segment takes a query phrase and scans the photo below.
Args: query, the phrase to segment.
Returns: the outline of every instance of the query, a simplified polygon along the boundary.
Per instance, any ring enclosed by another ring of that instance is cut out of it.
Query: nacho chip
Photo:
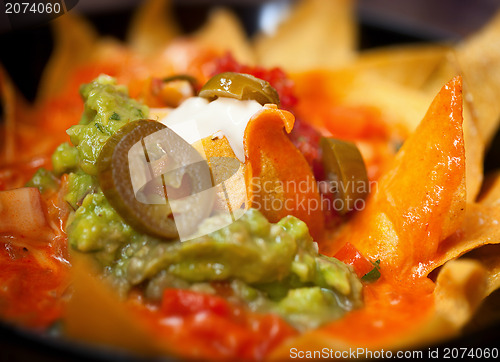
[[[408,138],[398,153],[390,169],[380,179],[376,191],[369,196],[365,209],[354,216],[342,231],[339,242],[348,241],[355,245],[363,254],[374,261],[378,259],[386,266],[387,273],[399,279],[403,274],[412,275],[421,275],[420,264],[434,257],[441,241],[456,231],[463,221],[465,205],[465,164],[462,131],[462,113],[461,80],[458,76],[444,86],[431,105],[426,115],[413,135]]]
[[[475,204],[467,204],[465,218],[463,225],[452,235],[440,244],[435,256],[430,260],[421,264],[421,270],[425,275],[432,270],[450,260],[455,259],[474,249],[487,244],[500,243],[500,237],[500,208],[483,205]]]
[[[63,88],[70,76],[79,64],[89,59],[98,40],[96,31],[86,20],[73,14],[66,14],[63,16],[59,17],[53,21],[54,42],[55,46],[52,54],[43,72],[37,93],[36,102],[39,104],[59,93]]]
[[[473,100],[468,84],[464,81],[463,90],[464,98],[463,111],[463,119],[464,139],[466,155],[466,176],[467,202],[474,202],[480,190],[483,179],[483,164],[485,148],[485,143],[479,129],[476,117],[474,117],[473,110],[474,107]],[[463,74],[459,67],[456,53],[454,50],[450,50],[439,66],[422,87],[429,97],[437,91],[446,80],[458,74]]]
[[[478,202],[484,205],[491,206],[500,206],[500,171],[497,171],[487,177],[483,185],[481,193],[478,199]]]
[[[229,51],[239,63],[251,65],[255,63],[255,57],[245,32],[239,20],[233,12],[223,8],[217,8],[211,13],[207,23],[198,31],[194,35],[195,40],[206,47],[220,51],[222,53]]]
[[[480,262],[473,260],[453,260],[445,264],[438,274],[436,282],[436,288],[434,292],[437,316],[444,317],[458,331],[472,317],[484,298],[486,291],[486,271]]]
[[[457,230],[457,231],[441,242],[433,258],[426,261],[422,260],[419,267],[419,271],[421,275],[426,275],[435,269],[449,261],[460,257],[464,255],[471,255],[470,251],[478,248],[482,249],[484,245],[500,243],[500,179],[497,174],[488,180],[486,189],[480,197],[480,203],[470,203],[466,204],[464,221]],[[495,260],[500,261],[500,259],[490,254],[489,267],[492,270],[490,274],[494,276],[496,272]],[[488,294],[493,290],[491,289]]]
[[[494,291],[500,288],[500,244],[500,216],[500,173],[496,172],[486,178],[481,195],[479,196],[478,201],[482,206],[487,208],[485,213],[489,213],[489,210],[493,210],[497,217],[492,219],[488,215],[486,219],[486,223],[481,223],[480,227],[483,231],[482,238],[477,238],[478,242],[475,249],[465,255],[467,258],[471,258],[480,262],[485,267],[487,274],[487,282],[486,295],[490,295]],[[477,246],[484,245],[480,247]]]
[[[485,268],[487,277],[486,281],[486,285],[485,296],[488,296],[492,293],[500,288],[500,244],[494,245],[487,245],[474,250],[466,255],[466,257],[472,259],[476,260]]]
[[[65,316],[65,331],[68,337],[89,343],[127,350],[143,355],[153,355],[162,352],[169,352],[166,345],[158,343],[157,339],[153,333],[147,329],[145,322],[138,317],[104,282],[95,275],[97,270],[94,260],[87,256],[82,254],[73,253],[71,270],[72,282],[72,295],[67,304]]]
[[[348,0],[308,0],[297,2],[290,15],[278,28],[275,34],[260,34],[255,38],[254,45],[258,63],[263,66],[268,67],[279,66],[288,71],[302,71],[317,68],[334,68],[346,64],[356,57],[357,36],[354,18],[354,1]]]
[[[362,52],[351,67],[359,69],[360,72],[368,72],[373,73],[383,78],[413,89],[420,89],[441,64],[446,56],[450,47],[446,45],[434,44],[430,45],[426,44],[422,45],[394,46],[379,48]]]
[[[307,224],[311,234],[316,240],[320,240],[324,231],[324,219],[318,186],[311,169],[303,155],[285,134],[284,128],[288,134],[293,127],[295,119],[290,112],[278,109],[276,105],[266,104],[264,108],[253,116],[245,129],[244,142],[246,170],[245,177],[248,199],[251,207],[258,208],[269,221],[276,222],[288,215],[295,216]]]
[[[2,146],[0,149],[0,160],[6,164],[10,163],[14,160],[15,142],[15,117],[16,99],[14,86],[8,75],[4,68],[0,66],[0,99],[3,111],[2,117],[2,121],[4,125],[0,136],[2,136]]]
[[[500,122],[500,102],[498,101],[500,94],[500,68],[498,65],[500,62],[500,46],[498,40],[500,36],[500,11],[488,24],[485,28],[468,39],[457,48],[457,62],[464,80],[464,85],[470,94],[473,115],[475,118],[480,132],[487,145],[491,142]]]
[[[139,54],[149,55],[159,51],[181,34],[177,22],[175,21],[170,0],[147,0],[137,11],[133,19],[127,35],[127,41],[131,48]]]
[[[299,101],[296,111],[298,115],[321,129],[325,127],[324,123],[323,110],[318,104],[322,104],[329,108],[335,105],[372,107],[381,111],[380,116],[388,126],[396,128],[401,127],[405,134],[409,134],[415,129],[427,110],[429,103],[428,97],[420,91],[383,78],[379,75],[348,67],[344,67],[334,71],[311,71],[294,74],[292,78],[296,84],[296,90]]]
[[[204,153],[210,166],[216,187],[216,198],[214,204],[215,210],[224,210],[232,213],[243,205],[246,200],[246,192],[244,180],[244,175],[245,165],[238,160],[225,136],[221,138],[217,137],[208,137],[201,140]],[[227,165],[225,158],[237,161],[239,165],[238,170],[234,173],[234,163]]]

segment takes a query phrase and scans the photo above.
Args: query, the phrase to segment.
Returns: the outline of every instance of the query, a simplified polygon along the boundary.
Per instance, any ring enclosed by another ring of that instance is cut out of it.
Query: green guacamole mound
[[[361,283],[350,267],[337,260],[319,254],[304,222],[291,215],[272,225],[257,209],[249,209],[242,217],[229,225],[212,233],[183,242],[178,241],[168,242],[147,237],[146,239],[135,237],[117,252],[112,251],[116,258],[111,263],[106,265],[109,279],[126,291],[130,287],[144,284],[149,288],[159,288],[156,298],[160,298],[162,289],[168,287],[203,288],[210,293],[210,281],[229,281],[237,299],[257,311],[272,311],[280,314],[298,328],[302,329],[316,327],[330,320],[338,318],[348,311],[361,305]],[[98,252],[100,260],[111,260],[107,252]],[[223,218],[227,215],[215,215],[212,219]],[[218,222],[208,218],[207,223]],[[152,291],[150,297],[155,298]]]
[[[129,98],[127,88],[117,84],[115,79],[106,75],[102,75],[89,83],[81,86],[80,93],[84,103],[84,111],[79,124],[71,127],[67,130],[72,144],[64,143],[58,146],[52,156],[53,171],[44,170],[35,175],[28,185],[38,187],[42,192],[51,187],[51,177],[60,176],[65,173],[69,174],[69,190],[66,200],[75,210],[81,205],[85,196],[90,193],[97,191],[98,187],[96,176],[97,172],[96,162],[101,149],[108,138],[120,128],[129,122],[147,117],[149,113],[148,107],[133,99]]]
[[[197,235],[203,235],[184,242],[162,240],[136,231],[115,211],[99,188],[96,163],[100,150],[108,138],[122,126],[133,120],[146,117],[148,113],[147,107],[128,97],[126,88],[117,84],[113,78],[104,75],[81,87],[81,94],[86,106],[80,123],[68,129],[72,145],[66,143],[59,146],[52,156],[53,171],[42,170],[30,182],[41,189],[52,187],[56,176],[68,173],[68,192],[64,197],[74,210],[67,222],[66,230],[70,246],[78,252],[91,253],[102,267],[103,276],[124,296],[132,287],[143,288],[146,298],[159,301],[165,288],[183,288],[215,294],[212,282],[226,282],[231,286],[233,302],[244,304],[254,311],[278,313],[299,329],[315,328],[346,313],[362,304],[361,283],[351,268],[336,259],[320,255],[305,223],[289,215],[273,225],[258,210],[250,209],[239,219],[214,232],[204,233],[204,229],[220,223],[225,216],[213,215],[200,225]]]
[[[148,107],[128,97],[127,89],[123,86],[116,85],[115,79],[104,75],[102,75],[94,81],[81,87],[80,92],[85,104],[84,112],[79,124],[71,127],[67,131],[71,141],[78,151],[79,161],[79,167],[86,173],[94,176],[98,174],[96,164],[99,153],[107,139],[121,127],[125,124],[131,121],[148,117]]]

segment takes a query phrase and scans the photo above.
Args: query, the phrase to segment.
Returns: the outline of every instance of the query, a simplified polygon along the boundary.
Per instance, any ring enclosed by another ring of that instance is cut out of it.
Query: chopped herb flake
[[[121,118],[119,114],[115,112],[113,112],[113,113],[109,118],[109,120],[121,120]]]
[[[380,277],[381,276],[380,271],[380,260],[378,260],[373,263],[374,267],[371,271],[365,274],[361,279],[363,282],[370,283],[377,281]]]
[[[102,123],[97,122],[96,121],[95,126],[100,132],[109,136],[112,134],[101,124]]]

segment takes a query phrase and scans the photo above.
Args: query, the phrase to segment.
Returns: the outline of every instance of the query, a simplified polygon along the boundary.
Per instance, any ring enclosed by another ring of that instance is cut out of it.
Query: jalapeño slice
[[[263,105],[267,103],[271,103],[279,105],[279,96],[277,92],[268,82],[248,74],[232,72],[225,72],[216,75],[209,79],[199,92],[199,96],[212,100],[216,99],[218,97],[223,97],[234,98],[240,100],[254,100]]]
[[[108,201],[123,219],[138,231],[161,238],[172,239],[192,233],[203,219],[210,213],[213,203],[212,186],[208,164],[192,146],[163,124],[149,120],[139,120],[126,124],[108,139],[100,152],[98,160],[98,178],[100,186]]]
[[[334,204],[335,208],[340,214],[344,214],[355,209],[357,202],[366,198],[369,190],[369,186],[366,168],[363,159],[359,150],[354,143],[325,137],[321,139],[320,144],[322,151],[322,160],[327,180],[332,184],[334,192]]]

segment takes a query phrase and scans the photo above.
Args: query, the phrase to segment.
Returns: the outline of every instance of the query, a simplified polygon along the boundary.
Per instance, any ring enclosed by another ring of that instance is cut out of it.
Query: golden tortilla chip
[[[343,103],[350,105],[370,105],[381,109],[383,119],[387,121],[390,126],[403,125],[407,132],[411,133],[418,125],[425,114],[430,103],[427,97],[423,95],[420,91],[383,78],[375,74],[365,74],[361,73],[356,76],[353,81],[346,89],[346,94]]]
[[[500,228],[498,224],[499,220],[493,220],[493,225],[489,224],[491,227],[489,231],[489,235],[485,235],[485,239],[493,240],[495,245],[486,245],[478,248],[466,254],[466,258],[471,258],[479,261],[485,268],[487,272],[487,282],[486,295],[490,295],[494,291],[500,288],[500,234],[498,231]],[[481,205],[492,208],[496,210],[500,209],[500,172],[496,172],[485,179],[482,192],[478,199]]]
[[[471,260],[461,259],[463,260],[453,260],[445,264],[438,274],[436,282],[436,288],[434,292],[436,307],[436,313],[446,319],[455,327],[457,331],[468,322],[475,312],[485,296],[486,290],[486,272],[481,263]]]
[[[500,243],[500,207],[495,207],[474,203],[472,204],[467,204],[466,209],[465,221],[459,230],[440,244],[436,256],[427,264],[422,266],[422,270],[429,272],[450,260],[457,258],[472,250],[487,244],[493,244]]]
[[[498,127],[500,120],[500,78],[500,45],[499,41],[500,35],[500,11],[496,16],[490,21],[486,27],[468,39],[458,47],[456,53],[457,57],[457,61],[462,73],[465,87],[470,93],[470,101],[472,105],[472,111],[481,134],[487,145],[490,143]]]
[[[195,39],[203,45],[221,52],[230,52],[238,62],[251,65],[255,63],[255,57],[247,36],[237,16],[232,12],[223,8],[219,8],[213,10],[206,24],[198,31],[194,35]]]
[[[0,150],[0,160],[4,164],[14,161],[15,153],[15,118],[16,96],[14,86],[5,69],[0,66],[0,99],[3,111],[2,118],[3,126],[0,135],[2,139]]]
[[[73,14],[66,14],[63,16],[59,17],[53,21],[54,42],[55,47],[48,63],[42,74],[37,94],[36,101],[39,104],[57,94],[62,89],[70,75],[72,74],[76,66],[84,61],[89,59],[97,42],[97,34],[93,27],[84,19]]]
[[[215,210],[224,210],[231,213],[240,208],[246,201],[246,190],[244,176],[245,165],[237,159],[226,137],[208,137],[201,140],[204,152],[210,166],[216,189],[216,198],[214,204]],[[226,167],[227,163],[223,161],[226,158],[236,160],[240,166],[234,174],[233,163]]]
[[[496,171],[485,179],[482,189],[482,191],[478,199],[478,202],[484,205],[493,206],[500,206],[500,171]]]
[[[473,113],[474,106],[473,97],[468,86],[464,79],[463,94],[463,115],[464,121],[463,125],[466,156],[466,172],[467,202],[475,202],[480,190],[483,179],[483,164],[485,148],[485,143],[478,127],[477,120]],[[431,97],[447,80],[459,74],[462,74],[458,66],[456,51],[450,50],[442,60],[441,64],[427,80],[422,89]]]
[[[371,72],[378,75],[383,78],[414,89],[420,89],[440,65],[447,54],[450,47],[445,45],[435,44],[430,45],[426,44],[422,45],[417,45],[397,46],[393,46],[365,51],[361,53],[356,61],[352,66],[364,72]],[[443,84],[448,80],[453,77],[449,77]]]
[[[355,58],[357,45],[357,33],[354,18],[354,0],[307,0],[298,2],[287,19],[279,25],[274,35],[260,34],[255,38],[254,43],[258,64],[267,67],[273,67],[278,66],[293,72],[319,68],[325,68],[329,69],[344,65]]]
[[[455,259],[465,254],[469,257],[471,255],[475,255],[469,251],[479,248],[479,250],[485,249],[485,245],[500,243],[500,173],[495,173],[486,179],[481,195],[478,198],[478,203],[467,203],[464,223],[458,231],[440,244],[437,255],[425,269],[433,269],[445,263],[450,260]],[[500,258],[499,253],[488,255],[488,266],[489,274],[494,280],[488,288],[488,295],[499,286],[500,280],[494,279],[500,269]]]
[[[357,213],[342,230],[338,244],[342,245],[346,241],[350,242],[364,255],[374,261],[378,259],[383,261],[389,274],[400,277],[404,274],[425,275],[424,263],[434,259],[444,239],[453,234],[461,226],[464,219],[465,195],[465,152],[463,148],[461,82],[460,77],[456,77],[444,86],[434,99],[417,129],[406,141],[398,152],[390,167],[378,181],[377,189],[368,197],[365,208]]]
[[[147,0],[137,11],[133,19],[127,35],[127,41],[133,50],[140,54],[148,55],[157,52],[162,49],[173,40],[180,35],[180,30],[172,12],[171,1],[167,0]]]
[[[487,245],[474,250],[466,255],[467,258],[473,259],[478,261],[485,268],[487,277],[486,281],[486,285],[485,296],[488,296],[492,293],[500,288],[500,244],[494,245]]]
[[[391,127],[401,127],[408,135],[416,128],[426,112],[430,103],[428,96],[421,91],[383,78],[377,74],[363,71],[358,68],[346,66],[333,71],[317,71],[298,73],[292,75],[298,96],[301,101],[309,97],[310,87],[315,87],[315,95],[318,89],[321,90],[324,101],[332,104],[348,106],[370,106],[380,110],[382,119]]]
[[[464,134],[464,139],[466,158],[466,185],[467,193],[466,197],[468,202],[474,202],[479,194],[483,180],[483,167],[485,144],[481,135],[480,135],[478,127],[472,116],[471,108],[468,102],[464,102],[464,108],[463,112],[464,116],[463,130]]]
[[[159,352],[158,345],[154,343],[154,338],[148,331],[141,320],[135,316],[131,312],[112,289],[94,275],[95,267],[92,259],[84,254],[73,252],[71,260],[72,294],[67,304],[65,316],[65,331],[69,337],[89,343],[133,351],[137,353],[151,355]]]

